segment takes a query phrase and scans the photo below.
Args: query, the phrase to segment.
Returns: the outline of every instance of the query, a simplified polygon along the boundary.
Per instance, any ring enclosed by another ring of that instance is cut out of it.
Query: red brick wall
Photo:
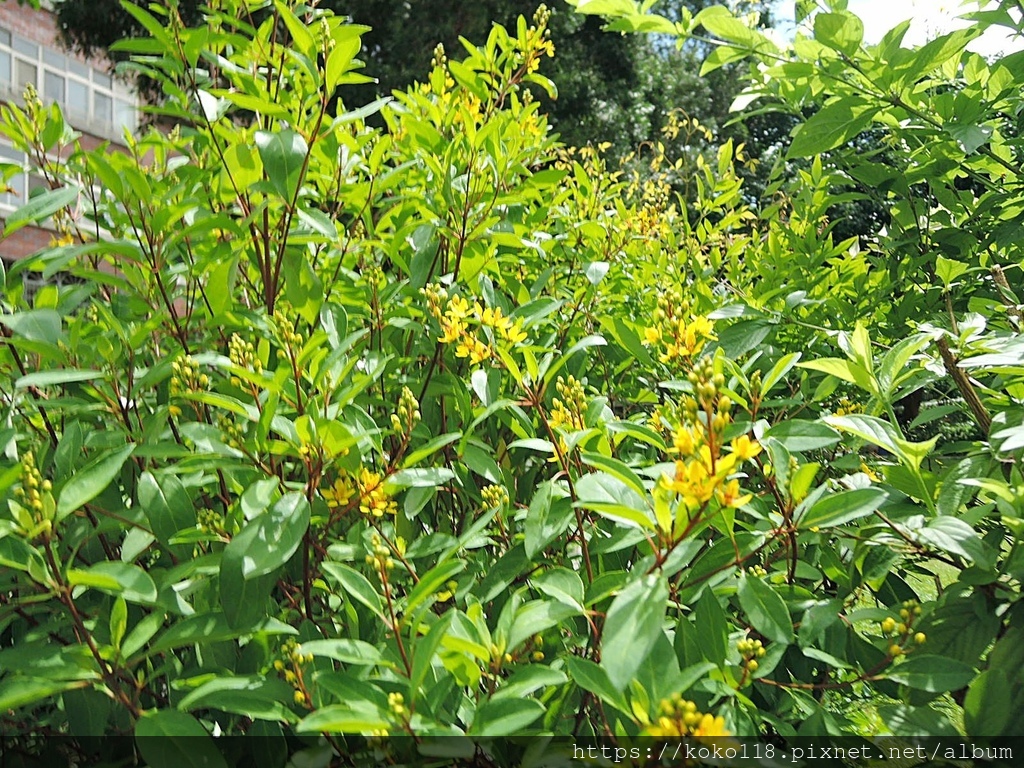
[[[46,247],[49,243],[53,234],[52,232],[38,227],[26,226],[0,240],[0,256],[4,261],[8,262],[29,256]]]

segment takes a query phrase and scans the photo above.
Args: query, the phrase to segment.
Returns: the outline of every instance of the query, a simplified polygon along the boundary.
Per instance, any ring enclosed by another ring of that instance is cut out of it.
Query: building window
[[[30,84],[38,89],[38,67],[22,59],[18,59],[16,63],[16,73],[17,75],[15,84],[19,91],[23,91]]]
[[[125,85],[112,79],[110,75],[101,69],[86,65],[59,51],[42,46],[0,27],[0,95],[19,99],[28,85],[32,85],[46,102],[55,102],[61,105],[76,128],[85,132],[116,140],[121,139],[124,128],[134,133],[138,125],[135,97]]]
[[[65,78],[51,71],[44,72],[44,86],[43,97],[48,101],[55,101],[61,103],[66,103],[65,98]]]

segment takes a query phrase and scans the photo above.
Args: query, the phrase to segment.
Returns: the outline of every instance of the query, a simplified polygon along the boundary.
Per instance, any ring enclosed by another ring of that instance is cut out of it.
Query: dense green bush
[[[862,288],[875,256],[832,241],[824,215],[835,173],[817,161],[779,207],[750,211],[735,166],[743,150],[726,142],[713,165],[698,157],[694,206],[681,209],[672,194],[674,159],[656,147],[650,172],[632,179],[607,168],[598,151],[558,147],[523,84],[544,84],[546,10],[509,32],[499,27],[461,62],[437,50],[427,81],[389,102],[328,111],[358,73],[359,26],[283,1],[258,29],[245,23],[245,0],[220,0],[203,29],[185,29],[172,12],[128,6],[152,37],[123,44],[170,97],[160,109],[179,127],[133,140],[127,153],[81,150],[57,108],[4,108],[2,131],[37,161],[51,188],[6,220],[6,232],[51,215],[58,230],[51,247],[4,275],[2,532],[0,536],[0,718],[15,749],[62,748],[88,759],[112,755],[126,742],[84,736],[134,733],[145,761],[156,766],[181,764],[171,736],[193,736],[189,754],[214,766],[250,759],[218,745],[212,734],[259,736],[260,753],[335,751],[353,765],[402,749],[471,749],[466,740],[429,744],[432,736],[568,735],[583,738],[1009,733],[1022,718],[1024,695],[1009,670],[1020,670],[1021,407],[1022,353],[1012,314],[961,317],[955,335],[924,325],[904,339],[874,327],[888,294]],[[987,439],[970,445],[908,440],[895,416],[896,401],[951,372]],[[30,271],[77,275],[80,283],[41,289],[26,306],[21,278]],[[491,745],[495,763],[518,764],[524,744]],[[363,123],[379,110],[385,130]]]

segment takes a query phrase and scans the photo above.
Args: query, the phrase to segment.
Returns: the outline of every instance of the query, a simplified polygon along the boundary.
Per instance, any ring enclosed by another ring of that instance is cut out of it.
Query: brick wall
[[[44,248],[48,245],[53,234],[50,230],[32,226],[25,226],[0,241],[0,256],[4,261],[8,262],[29,256]]]

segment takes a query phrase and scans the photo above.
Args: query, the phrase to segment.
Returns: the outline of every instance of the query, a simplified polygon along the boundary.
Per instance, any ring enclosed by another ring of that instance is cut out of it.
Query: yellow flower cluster
[[[552,399],[552,410],[550,416],[550,423],[553,428],[559,427],[571,431],[580,431],[586,428],[584,417],[588,407],[588,403],[582,384],[574,377],[570,375],[567,380],[560,376],[556,379],[556,390],[560,396]]]
[[[644,340],[646,345],[657,348],[659,359],[662,363],[669,363],[676,360],[687,362],[696,358],[709,340],[715,339],[712,321],[705,316],[691,313],[690,302],[682,297],[678,289],[670,289],[658,297],[658,305],[653,314],[653,324],[645,329]]]
[[[863,412],[863,405],[853,402],[848,397],[844,396],[840,398],[837,408],[833,411],[836,416],[843,416],[851,414]]]
[[[715,374],[711,361],[706,361],[690,372],[689,378],[694,387],[695,397],[689,397],[682,404],[683,419],[675,431],[670,452],[676,455],[674,473],[663,475],[660,482],[661,487],[680,496],[685,507],[691,512],[704,506],[714,497],[722,507],[740,508],[753,498],[742,492],[737,479],[730,477],[742,463],[757,456],[763,448],[746,434],[733,438],[726,444],[724,434],[731,421],[732,402],[728,396],[718,391],[725,383],[722,373]]]
[[[422,290],[427,299],[429,312],[438,320],[442,333],[437,340],[445,344],[456,344],[455,353],[458,358],[467,358],[476,366],[495,356],[494,343],[499,341],[508,346],[515,346],[528,338],[522,330],[522,320],[514,320],[503,314],[500,307],[485,307],[478,301],[470,305],[468,300],[460,296],[448,297],[447,290],[433,283]],[[486,342],[477,335],[477,329],[483,329]]]
[[[45,478],[36,464],[33,451],[27,450],[22,457],[21,466],[21,484],[14,491],[17,501],[11,503],[10,507],[22,532],[31,540],[39,536],[47,537],[52,530],[55,508],[51,481]]]
[[[751,675],[758,670],[759,663],[757,660],[764,657],[767,652],[760,640],[747,639],[743,639],[737,642],[736,647],[743,659],[743,665]]]
[[[253,344],[243,339],[237,334],[232,334],[229,344],[229,358],[232,364],[243,369],[261,373],[263,369],[262,363]],[[231,377],[232,386],[241,387],[241,380],[237,377]]]
[[[913,647],[922,645],[928,640],[924,632],[914,632],[914,622],[922,615],[922,609],[916,600],[908,600],[903,602],[899,612],[900,622],[888,616],[879,624],[883,634],[887,636],[897,635],[894,642],[889,646],[888,651],[889,656],[895,658],[911,651]]]
[[[660,702],[660,715],[655,723],[649,725],[644,731],[644,735],[659,738],[672,738],[691,737],[696,738],[727,737],[732,735],[726,728],[723,717],[700,712],[694,702],[682,699],[681,695],[676,693],[669,699],[665,699]]]
[[[517,41],[517,46],[523,58],[523,66],[528,74],[535,72],[539,69],[540,61],[543,56],[553,57],[555,52],[553,43],[550,39],[550,31],[547,27],[550,16],[550,10],[543,4],[538,7],[534,16],[533,25],[526,30],[525,39],[521,38]]]
[[[391,424],[396,433],[407,434],[411,432],[421,418],[418,401],[412,391],[407,387],[403,387],[396,412],[392,413],[390,418]]]
[[[312,654],[300,654],[298,644],[294,639],[290,639],[283,644],[281,651],[282,658],[275,660],[273,664],[274,669],[284,678],[286,682],[294,688],[293,700],[298,705],[308,707],[311,703],[303,672],[303,667],[313,662],[314,658]]]
[[[207,389],[211,383],[208,375],[199,373],[199,363],[191,356],[181,356],[171,363],[172,373],[170,384],[170,392],[172,396],[197,392]]]
[[[362,466],[355,479],[342,469],[334,484],[319,491],[330,509],[344,508],[351,505],[354,499],[358,498],[360,513],[382,518],[385,514],[397,514],[397,503],[391,496],[384,485],[384,480],[381,475]]]
[[[365,561],[367,565],[373,566],[378,573],[392,570],[394,566],[391,550],[383,544],[379,536],[376,533],[371,536],[371,547],[372,553],[365,556]]]
[[[358,478],[358,484],[360,495],[360,510],[362,514],[382,517],[386,514],[397,514],[397,504],[384,488],[383,481],[380,475],[363,467]]]
[[[492,484],[484,487],[481,491],[481,496],[484,508],[489,509],[506,506],[509,502],[510,497],[507,488],[503,485]]]

